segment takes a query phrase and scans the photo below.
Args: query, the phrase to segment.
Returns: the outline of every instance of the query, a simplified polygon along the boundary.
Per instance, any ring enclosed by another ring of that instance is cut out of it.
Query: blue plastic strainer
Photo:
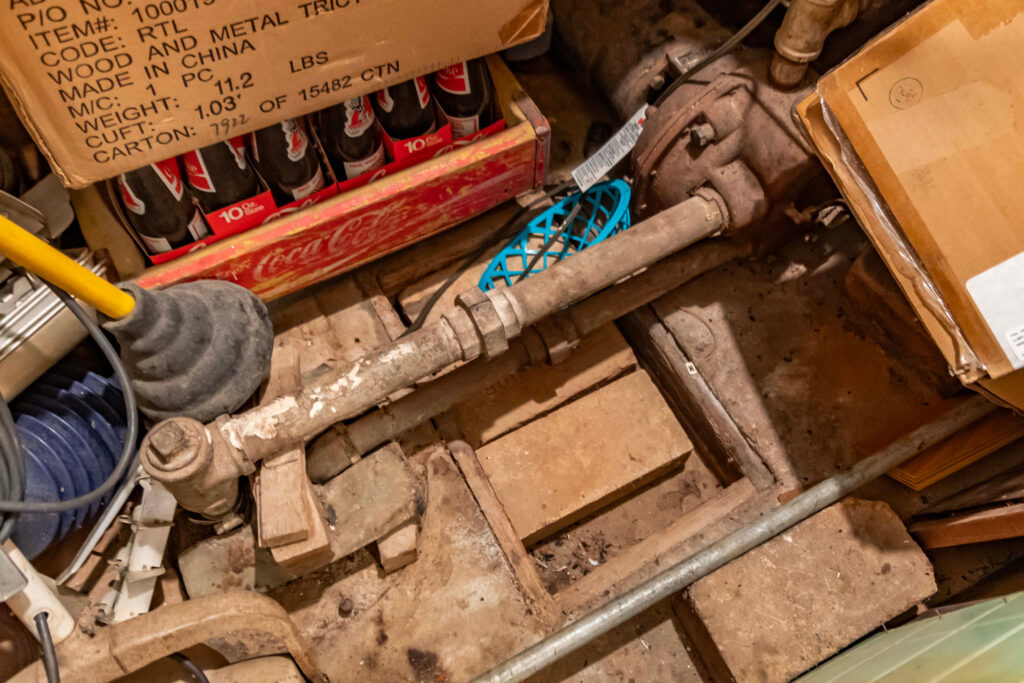
[[[629,228],[630,224],[629,204],[631,193],[629,185],[620,179],[595,184],[586,193],[574,192],[531,220],[526,226],[490,263],[478,283],[480,289],[486,291],[499,286],[511,286],[530,266],[528,277],[577,252]],[[530,267],[534,257],[546,248],[547,252]],[[571,224],[563,228],[564,221],[572,216]],[[575,206],[582,201],[580,210],[574,212]]]

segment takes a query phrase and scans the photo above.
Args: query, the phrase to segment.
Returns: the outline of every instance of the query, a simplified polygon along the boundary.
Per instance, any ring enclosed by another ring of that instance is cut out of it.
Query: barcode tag
[[[645,103],[618,132],[614,135],[593,155],[573,170],[572,175],[580,190],[584,192],[596,183],[632,150],[641,134],[646,115],[647,106]]]

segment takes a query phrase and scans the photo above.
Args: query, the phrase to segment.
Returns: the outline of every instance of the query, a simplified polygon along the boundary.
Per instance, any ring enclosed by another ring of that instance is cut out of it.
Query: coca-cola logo
[[[138,215],[144,215],[146,211],[146,205],[132,190],[128,184],[125,175],[121,174],[118,178],[118,187],[122,202],[127,209]]]
[[[243,136],[238,136],[225,141],[225,143],[231,151],[234,159],[237,165],[240,170],[245,170],[247,166],[245,155],[245,144]]]
[[[307,137],[296,119],[286,119],[280,124],[285,136],[286,144],[286,154],[289,160],[293,162],[298,162],[304,157],[308,144]]]
[[[374,117],[369,98],[365,96],[355,98],[351,98],[344,103],[346,117],[345,118],[345,135],[351,138],[359,137],[374,124]]]
[[[407,221],[393,221],[393,211],[386,207],[353,216],[333,229],[328,230],[302,244],[272,250],[263,255],[251,273],[256,282],[275,278],[298,269],[306,271],[322,268],[327,264],[339,266],[357,261],[367,249],[380,247],[385,241],[410,231]]]
[[[201,150],[193,150],[183,155],[182,158],[190,186],[197,190],[211,193],[215,191],[214,184],[206,166],[204,157],[202,155]]]
[[[179,166],[177,162],[177,158],[171,158],[151,164],[151,167],[163,183],[168,190],[174,197],[176,201],[181,199],[184,192],[184,188]]]
[[[416,90],[420,107],[424,109],[428,106],[430,98],[426,81],[422,76],[418,76],[414,80]]]
[[[385,112],[390,113],[394,107],[394,101],[390,94],[389,89],[386,87],[377,92],[376,95],[377,103]]]
[[[456,95],[466,95],[471,93],[469,74],[467,63],[463,61],[449,66],[435,73],[435,82],[439,88],[449,93]]]

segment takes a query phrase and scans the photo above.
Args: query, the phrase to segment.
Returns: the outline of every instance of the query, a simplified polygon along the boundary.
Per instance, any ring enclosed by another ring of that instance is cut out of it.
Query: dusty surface
[[[566,680],[575,683],[602,683],[609,681],[640,683],[697,683],[701,680],[682,642],[677,621],[667,601],[658,604],[528,679],[532,683],[558,683]]]
[[[607,561],[629,551],[631,547],[653,534],[666,528],[682,514],[693,509],[722,489],[721,485],[698,457],[689,457],[682,467],[639,489],[614,505],[601,510],[544,540],[530,550],[539,574],[550,592],[554,594],[600,567]]]
[[[710,672],[719,677],[727,672],[739,681],[785,682],[933,594],[936,588],[928,559],[912,540],[897,516],[885,503],[848,499],[828,508],[695,583],[685,592],[678,614]]]
[[[478,450],[479,461],[514,527],[527,545],[556,531],[595,509],[603,507],[692,453],[692,444],[645,371],[638,370],[510,433]]]
[[[428,501],[424,515],[417,562],[385,577],[365,551],[334,564],[324,572],[271,593],[290,611],[302,632],[310,638],[324,668],[333,681],[370,680],[463,681],[541,637],[542,627],[528,609],[513,582],[507,563],[459,472],[446,452],[439,451],[427,461]]]

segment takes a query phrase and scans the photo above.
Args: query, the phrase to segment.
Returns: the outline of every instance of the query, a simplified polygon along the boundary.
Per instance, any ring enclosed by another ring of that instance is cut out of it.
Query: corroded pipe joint
[[[852,22],[859,12],[859,0],[792,0],[775,38],[776,54],[773,59],[769,74],[773,84],[782,88],[796,87],[802,80],[810,63],[820,55],[826,38],[830,33]]]
[[[165,486],[184,508],[212,519],[220,519],[232,513],[238,496],[238,478],[252,471],[251,464],[247,467],[231,456],[228,445],[221,441],[218,430],[209,430],[201,423],[191,418],[177,417],[161,421],[146,435],[140,447],[141,461],[146,472]]]
[[[456,299],[457,307],[467,314],[477,337],[477,341],[471,341],[467,346],[475,351],[474,358],[482,353],[487,359],[494,359],[509,349],[509,340],[516,338],[522,330],[521,316],[518,310],[514,299],[507,296],[503,290],[491,290],[486,293],[475,287],[459,294]]]

